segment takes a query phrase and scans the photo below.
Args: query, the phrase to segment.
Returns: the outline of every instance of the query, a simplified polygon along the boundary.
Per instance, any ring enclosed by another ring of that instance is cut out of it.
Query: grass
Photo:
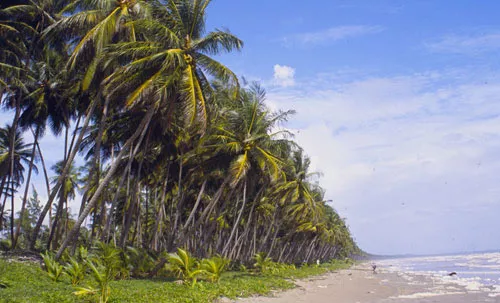
[[[347,262],[336,262],[323,264],[316,266],[306,266],[296,269],[283,269],[276,273],[263,275],[255,273],[235,272],[228,272],[223,274],[219,283],[213,283],[201,281],[192,288],[188,286],[161,279],[134,279],[114,281],[110,283],[111,291],[111,302],[212,302],[221,297],[235,298],[256,295],[264,295],[274,290],[282,290],[289,289],[294,287],[293,279],[300,279],[323,274],[329,271],[350,267]],[[25,262],[7,261],[0,259],[0,280],[6,282],[10,287],[0,289],[0,302],[94,302],[96,298],[88,297],[78,297],[72,294],[76,289],[71,285],[69,277],[65,275],[60,282],[53,282],[45,271],[40,268],[39,264]],[[86,278],[82,285],[91,284],[90,278]]]

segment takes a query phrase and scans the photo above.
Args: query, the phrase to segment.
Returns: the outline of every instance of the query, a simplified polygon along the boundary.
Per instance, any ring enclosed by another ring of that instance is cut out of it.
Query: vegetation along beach
[[[433,212],[425,207],[414,209],[407,197],[416,185],[441,173],[424,147],[414,158],[415,146],[402,148],[392,156],[378,152],[399,145],[377,137],[378,126],[389,121],[410,125],[404,118],[474,111],[454,111],[443,99],[459,94],[435,88],[440,93],[420,92],[438,82],[438,72],[421,72],[418,84],[407,84],[402,76],[384,93],[385,82],[359,70],[356,61],[375,71],[375,65],[346,56],[372,48],[347,41],[361,35],[375,35],[388,31],[386,26],[346,24],[347,20],[373,20],[367,16],[342,19],[340,11],[367,12],[368,1],[356,6],[326,3],[322,18],[312,17],[313,4],[294,2],[182,0],[1,0],[0,13],[0,302],[441,302],[497,302],[500,298],[500,258],[497,252],[449,255],[445,252],[476,251],[500,247],[493,242],[466,242],[466,248],[428,236],[447,234],[429,225],[412,221]],[[333,65],[333,55],[313,54],[315,48],[331,49],[331,44],[343,40],[346,51],[337,58],[344,66]],[[363,102],[367,98],[425,100],[418,105],[374,103],[365,112]],[[268,60],[291,62],[312,73],[299,79],[295,68]],[[466,135],[445,133],[443,138],[458,145]],[[408,226],[418,228],[423,237],[403,234]],[[496,119],[495,107],[488,113],[476,113],[485,119]],[[400,139],[391,132],[400,126],[387,126],[388,138]],[[418,172],[399,168],[419,162]],[[314,24],[328,28],[314,32],[305,29]],[[484,207],[493,205],[493,197],[485,194]],[[364,134],[342,142],[347,135],[360,131]],[[418,138],[438,131],[419,130]],[[271,78],[259,68],[275,69]],[[494,154],[467,150],[467,155]],[[394,257],[407,252],[420,256]],[[489,174],[477,174],[477,178],[491,179]],[[427,100],[439,95],[438,105]],[[478,121],[478,117],[466,117],[462,121]],[[467,159],[479,169],[478,159]],[[408,91],[426,96],[406,96]],[[499,193],[495,187],[484,192]],[[295,17],[284,17],[285,10]],[[361,119],[352,125],[353,116]]]

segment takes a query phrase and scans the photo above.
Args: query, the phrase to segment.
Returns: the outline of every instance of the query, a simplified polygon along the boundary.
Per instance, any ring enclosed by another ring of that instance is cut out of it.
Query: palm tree
[[[60,41],[71,43],[75,40],[79,42],[73,48],[67,64],[69,71],[82,74],[81,89],[88,94],[91,89],[90,103],[83,111],[83,105],[80,115],[85,115],[86,117],[80,130],[80,134],[72,146],[74,147],[68,155],[65,167],[50,196],[46,208],[42,211],[42,215],[34,231],[32,246],[34,246],[42,221],[55,197],[58,187],[63,183],[63,177],[67,174],[79,148],[96,107],[102,100],[100,83],[104,74],[100,68],[98,56],[109,43],[124,36],[128,39],[134,39],[134,30],[122,25],[129,19],[147,14],[146,3],[142,1],[117,1],[111,0],[99,1],[86,0],[70,3],[69,7],[65,8],[65,12],[75,12],[71,15],[61,18],[44,31],[45,38],[52,43]],[[108,104],[107,99],[103,106],[99,133],[96,144],[99,151],[100,141],[103,133]],[[84,192],[84,201],[89,187],[93,179],[93,174],[96,167],[98,155],[96,153],[89,181]],[[82,207],[85,202],[82,200]]]
[[[53,132],[57,137],[65,128],[65,158],[67,157],[68,133],[70,125],[70,121],[76,114],[76,110],[74,94],[75,89],[78,85],[78,81],[68,81],[70,78],[64,67],[66,55],[51,49],[47,48],[41,51],[40,57],[32,67],[33,73],[37,80],[26,87],[30,92],[22,101],[22,111],[19,121],[20,126],[24,129],[33,129],[34,137],[33,154],[35,154],[39,139],[43,137],[47,124]],[[23,206],[21,212],[24,213],[24,206],[27,200],[31,171],[30,167],[23,197]],[[44,163],[42,162],[46,180],[47,194],[50,195],[50,189],[48,177]],[[19,220],[16,234],[19,234],[21,224],[21,220]],[[45,209],[50,209],[52,203],[47,203]],[[46,217],[41,215],[41,222]],[[42,159],[41,151],[39,151],[40,157]]]
[[[68,200],[75,199],[76,191],[79,187],[80,179],[79,171],[72,165],[70,168],[69,173],[64,176],[62,185],[59,191],[59,202],[57,206],[55,218],[52,225],[47,245],[49,249],[53,238],[56,234],[56,238],[53,244],[54,248],[56,246],[58,241],[58,237],[64,229],[64,227],[58,226],[59,220],[64,220],[65,223],[69,222],[69,217],[62,218],[64,206],[68,210]],[[56,177],[53,177],[52,182],[53,184],[56,183],[63,170],[65,164],[64,160],[56,163],[52,168],[56,174]],[[65,213],[68,215],[68,212]]]
[[[227,31],[218,30],[205,34],[205,11],[211,0],[172,0],[163,5],[156,5],[153,9],[154,19],[140,19],[130,23],[140,32],[143,39],[138,41],[119,43],[110,48],[110,57],[122,60],[130,60],[130,63],[115,71],[106,81],[106,86],[109,96],[116,99],[126,94],[125,105],[132,106],[141,102],[148,96],[161,101],[163,108],[171,108],[170,115],[176,110],[175,105],[179,106],[191,126],[196,122],[200,122],[204,126],[207,120],[206,115],[206,97],[212,90],[207,78],[209,76],[238,84],[238,80],[235,74],[225,66],[213,59],[208,55],[216,55],[224,51],[228,52],[241,49],[243,45],[242,41]],[[172,88],[175,89],[172,97]]]
[[[16,187],[23,183],[24,179],[24,173],[25,169],[24,165],[30,165],[32,154],[32,144],[25,144],[20,131],[18,130],[13,131],[11,126],[8,125],[4,128],[0,128],[0,174],[2,177],[0,192],[1,195],[4,191],[4,186],[10,184],[11,208],[11,237],[13,245],[14,243],[14,194]],[[1,221],[5,207],[5,200],[1,207],[0,216]],[[16,140],[14,143],[10,142],[13,133],[14,131]],[[36,166],[32,166],[36,173],[37,171]],[[3,224],[0,220],[0,226]],[[12,163],[11,159],[15,160]]]
[[[278,180],[280,176],[281,166],[285,163],[275,155],[279,152],[282,141],[277,140],[281,132],[270,133],[274,126],[286,119],[291,112],[272,114],[264,107],[265,92],[256,85],[249,89],[241,91],[237,102],[238,110],[227,110],[221,123],[216,128],[215,133],[212,137],[215,143],[213,147],[219,151],[230,155],[231,159],[228,169],[228,178],[232,180],[229,185],[233,188],[240,186],[242,193],[241,205],[233,222],[233,226],[222,252],[223,254],[227,253],[240,222],[247,202],[248,175],[256,176],[250,180],[268,179],[267,184]],[[209,217],[212,205],[208,205],[201,217]],[[211,203],[216,203],[215,198]]]
[[[191,125],[199,121],[204,124],[206,120],[205,101],[203,89],[209,89],[208,82],[201,68],[213,75],[225,79],[237,79],[231,71],[203,53],[217,54],[223,49],[228,51],[241,48],[242,42],[234,36],[226,32],[218,31],[203,37],[205,10],[210,1],[200,1],[184,0],[182,1],[169,1],[166,5],[167,11],[161,6],[156,7],[158,13],[169,13],[163,18],[164,24],[153,20],[141,20],[133,21],[131,26],[134,30],[140,28],[143,32],[144,37],[148,37],[148,29],[156,28],[156,36],[150,37],[153,41],[118,43],[116,47],[112,47],[111,56],[115,58],[128,58],[132,60],[123,68],[111,74],[106,81],[106,90],[107,98],[114,99],[120,99],[116,92],[120,90],[120,95],[128,94],[126,103],[131,109],[137,105],[145,106],[147,112],[135,133],[123,144],[122,149],[78,219],[74,227],[59,249],[57,256],[60,257],[67,245],[77,233],[79,227],[97,201],[102,191],[113,176],[119,163],[135,140],[138,139],[130,161],[134,158],[143,139],[146,134],[153,115],[160,108],[171,108],[177,100],[191,117],[189,121]],[[137,50],[137,42],[141,46],[150,48],[147,52]],[[172,96],[172,89],[181,87],[179,94]],[[162,43],[157,41],[162,41],[158,35],[168,40]],[[135,87],[131,93],[129,87]],[[140,101],[148,100],[149,104]],[[141,27],[141,23],[148,26]],[[207,84],[202,86],[202,81]]]

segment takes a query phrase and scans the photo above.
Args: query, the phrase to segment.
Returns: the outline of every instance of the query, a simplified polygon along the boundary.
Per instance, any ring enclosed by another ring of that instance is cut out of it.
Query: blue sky
[[[298,112],[286,127],[296,133],[296,139],[311,157],[314,170],[324,173],[321,182],[332,205],[346,220],[361,248],[371,253],[388,254],[413,253],[426,254],[477,250],[500,249],[500,219],[500,184],[498,180],[500,169],[500,81],[498,72],[500,49],[500,22],[498,18],[500,3],[495,1],[388,1],[340,1],[319,0],[303,1],[264,0],[245,1],[215,0],[208,10],[208,28],[228,28],[246,42],[241,53],[220,56],[220,60],[238,74],[260,82],[268,89],[268,105],[274,109],[294,109]],[[49,165],[62,157],[62,141],[47,135],[42,143]],[[0,114],[0,122],[4,124],[12,119],[8,113]],[[41,192],[44,187],[40,179],[36,180]]]
[[[227,27],[246,42],[243,53],[221,56],[222,60],[235,71],[249,79],[261,81],[268,88],[268,103],[273,108],[296,109],[298,113],[287,127],[295,131],[297,139],[312,158],[314,169],[323,172],[322,184],[327,190],[327,197],[347,221],[360,246],[371,253],[431,253],[499,249],[500,209],[498,176],[500,169],[500,119],[500,80],[498,75],[500,42],[499,2],[493,1],[325,1],[239,1],[219,0],[212,3],[207,21],[211,27]]]

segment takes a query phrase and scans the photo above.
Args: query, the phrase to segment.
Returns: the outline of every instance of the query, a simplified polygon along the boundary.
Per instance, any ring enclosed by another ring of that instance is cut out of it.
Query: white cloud
[[[295,69],[289,66],[276,64],[275,66],[274,64],[274,71],[273,80],[274,84],[280,86],[284,87],[293,86],[295,83]]]
[[[268,98],[273,107],[285,109],[294,108],[298,113],[289,126],[297,133],[296,138],[311,157],[313,169],[323,172],[321,183],[327,191],[327,199],[333,199],[333,205],[348,221],[362,248],[374,253],[433,253],[447,251],[460,251],[491,248],[498,242],[490,231],[500,229],[500,222],[492,220],[491,214],[500,212],[498,176],[500,169],[500,157],[497,152],[500,148],[500,80],[492,80],[486,85],[479,79],[471,79],[478,74],[463,71],[472,78],[460,83],[448,82],[442,86],[440,81],[450,77],[446,74],[433,73],[396,77],[380,77],[351,82],[324,84],[322,88],[317,87],[316,81],[269,93]],[[474,232],[485,235],[481,237],[471,237],[471,228],[475,228]]]
[[[341,26],[333,27],[326,29],[314,32],[302,33],[290,36],[283,38],[284,43],[288,45],[291,44],[298,44],[308,46],[320,44],[328,42],[333,42],[344,39],[370,34],[378,33],[384,30],[384,27],[379,26],[350,25],[352,26]]]
[[[494,33],[475,35],[451,35],[441,38],[439,41],[427,43],[425,47],[434,52],[451,53],[472,55],[496,50],[500,49],[500,33]]]

